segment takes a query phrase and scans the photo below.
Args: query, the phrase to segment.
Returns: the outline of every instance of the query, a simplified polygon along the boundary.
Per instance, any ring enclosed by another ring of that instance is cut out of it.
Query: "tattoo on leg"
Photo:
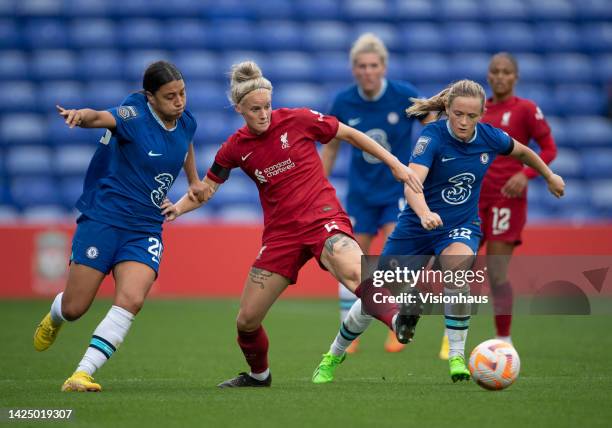
[[[324,246],[332,257],[334,254],[334,247],[336,243],[340,244],[336,249],[341,251],[345,249],[352,248],[359,248],[359,245],[353,239],[346,235],[340,234],[336,234],[326,240]]]
[[[249,273],[250,280],[255,284],[259,285],[261,289],[265,289],[264,282],[271,277],[273,273],[263,269],[252,267]]]

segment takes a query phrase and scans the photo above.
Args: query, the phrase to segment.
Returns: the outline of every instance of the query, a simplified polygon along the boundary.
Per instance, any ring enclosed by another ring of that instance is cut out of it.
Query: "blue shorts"
[[[134,261],[142,263],[152,268],[157,275],[163,251],[163,245],[161,235],[156,233],[137,232],[119,228],[95,221],[83,215],[77,220],[77,227],[72,244],[71,262],[88,266],[105,274],[109,273],[116,264],[125,261]]]
[[[349,195],[347,198],[347,209],[353,228],[355,234],[363,234],[376,235],[381,227],[389,223],[396,223],[399,214],[405,205],[405,200],[403,197],[392,203],[384,205],[370,205],[365,203],[362,198]]]
[[[479,226],[470,222],[459,227],[440,230],[427,231],[423,229],[409,237],[394,237],[393,233],[387,240],[381,255],[438,255],[447,247],[455,242],[460,242],[465,244],[470,247],[476,255],[482,234]]]

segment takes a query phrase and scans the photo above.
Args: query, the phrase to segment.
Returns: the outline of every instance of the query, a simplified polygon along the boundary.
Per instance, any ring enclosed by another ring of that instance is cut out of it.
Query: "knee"
[[[114,304],[122,308],[135,315],[141,310],[144,304],[145,296],[138,293],[132,292],[124,292],[116,296]]]
[[[236,322],[238,331],[249,332],[257,330],[261,324],[261,318],[257,312],[247,309],[241,309],[237,317]]]
[[[75,321],[80,318],[84,314],[85,314],[89,306],[78,302],[63,301],[61,308],[62,315],[66,321]]]

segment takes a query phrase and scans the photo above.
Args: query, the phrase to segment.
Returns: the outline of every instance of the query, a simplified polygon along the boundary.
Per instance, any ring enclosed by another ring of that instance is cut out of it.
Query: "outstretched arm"
[[[561,197],[564,193],[565,184],[562,178],[558,175],[554,174],[552,170],[546,164],[533,150],[513,139],[514,147],[510,155],[511,156],[519,160],[523,163],[536,170],[547,182],[549,191],[556,197]]]
[[[161,214],[165,216],[166,221],[172,221],[181,215],[196,209],[208,202],[219,188],[220,184],[213,181],[206,177],[201,182],[201,192],[198,193],[197,197],[192,198],[190,195],[191,191],[186,194],[174,205],[169,199],[165,200],[161,206],[162,211]]]
[[[341,123],[340,124],[335,138],[346,141],[359,149],[368,153],[377,158],[387,165],[396,179],[403,182],[415,192],[418,193],[422,192],[422,183],[412,169],[403,164],[391,153],[385,149],[375,141],[362,132]]]
[[[59,115],[65,119],[65,123],[71,128],[77,126],[83,128],[105,128],[111,130],[116,129],[116,121],[113,115],[106,111],[98,111],[86,108],[84,109],[65,109],[58,105],[56,105]]]

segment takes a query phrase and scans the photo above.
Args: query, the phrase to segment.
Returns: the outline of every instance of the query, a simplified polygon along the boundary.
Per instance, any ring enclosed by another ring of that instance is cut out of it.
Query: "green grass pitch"
[[[612,316],[515,316],[513,335],[523,365],[517,383],[501,393],[485,391],[474,383],[454,384],[449,380],[447,364],[437,358],[443,323],[441,316],[425,316],[418,326],[415,342],[398,354],[386,354],[381,347],[387,331],[375,324],[363,337],[360,353],[349,357],[339,369],[334,384],[313,386],[309,377],[334,336],[338,325],[337,302],[330,300],[281,300],[273,307],[265,323],[271,343],[270,358],[274,386],[269,389],[219,390],[214,385],[247,369],[235,340],[235,318],[238,302],[233,300],[191,300],[149,301],[135,321],[124,345],[94,377],[103,385],[102,393],[60,393],[60,385],[74,370],[85,349],[92,332],[111,304],[101,299],[80,321],[64,327],[53,347],[40,354],[32,348],[32,334],[37,323],[48,310],[50,301],[0,301],[0,425],[14,426],[43,425],[79,427],[136,426],[216,427],[221,426],[290,426],[381,427],[385,426],[446,427],[519,427],[609,426],[612,419]],[[74,409],[71,422],[28,422],[7,420],[8,409]],[[494,334],[490,316],[473,316],[467,350]]]

